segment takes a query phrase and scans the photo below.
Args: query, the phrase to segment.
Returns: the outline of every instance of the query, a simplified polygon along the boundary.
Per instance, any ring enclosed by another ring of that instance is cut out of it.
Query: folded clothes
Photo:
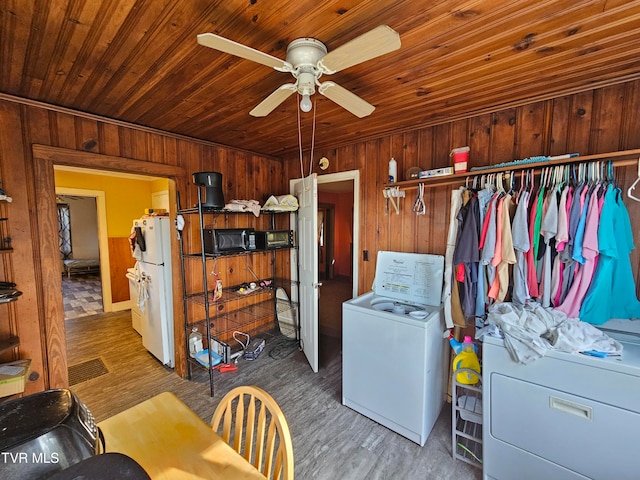
[[[270,196],[262,207],[262,210],[267,211],[296,211],[299,207],[297,199],[293,194],[287,194],[276,197],[272,195]]]
[[[509,352],[513,360],[519,363],[527,364],[545,355],[546,351],[550,349],[571,353],[590,351],[595,351],[610,355],[620,355],[623,349],[622,345],[591,324],[581,321],[577,318],[569,318],[563,313],[552,308],[544,308],[539,303],[531,302],[523,306],[519,306],[509,302],[495,304],[489,308],[487,319],[489,325],[478,332],[478,338],[494,331],[497,325],[504,337],[505,346]]]
[[[248,211],[253,213],[257,218],[260,214],[260,206],[258,201],[254,200],[232,200],[231,202],[226,204],[224,208],[226,210],[241,212]]]

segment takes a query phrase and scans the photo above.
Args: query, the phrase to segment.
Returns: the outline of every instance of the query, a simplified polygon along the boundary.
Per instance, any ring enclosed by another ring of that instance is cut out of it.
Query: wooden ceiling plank
[[[567,28],[562,26],[562,22],[555,25],[555,29],[536,36],[534,45],[521,51],[522,55],[515,55],[513,46],[517,41],[522,39],[522,32],[508,41],[505,34],[499,36],[491,35],[485,35],[484,40],[476,38],[464,38],[461,45],[458,38],[452,44],[447,44],[447,53],[442,55],[432,52],[433,60],[421,54],[417,61],[406,64],[408,68],[416,67],[420,69],[412,71],[418,76],[422,75],[429,76],[434,74],[449,80],[452,75],[467,75],[468,70],[478,68],[484,71],[502,69],[504,63],[512,64],[515,60],[524,64],[536,59],[548,47],[555,48],[562,51],[568,48],[581,48],[588,42],[593,42],[611,37],[612,33],[608,30],[602,32],[601,21],[593,19],[587,29],[583,21],[578,32],[572,35],[567,35]],[[621,34],[637,37],[637,31],[640,24],[640,10],[636,10],[635,15],[630,16],[628,11],[619,12],[615,19],[610,19],[618,24],[617,29]],[[548,25],[541,26],[532,24],[530,30],[548,29]],[[482,37],[482,29],[477,34]],[[475,32],[475,28],[469,30]]]
[[[290,19],[288,23],[293,23],[299,20],[304,20],[304,25],[313,24],[313,18],[314,11],[309,11],[309,9],[301,8],[297,2],[290,2],[287,6],[288,9],[293,9],[295,7],[297,11],[294,15],[291,10],[287,10],[278,14],[277,20],[283,16]],[[160,112],[152,111],[153,107],[147,111],[146,109],[137,107],[144,102],[150,103],[144,99],[138,99],[138,105],[134,106],[135,110],[127,111],[121,110],[123,115],[130,118],[132,117],[144,121],[143,117],[158,118],[158,114],[162,115],[165,112],[172,109],[164,109]],[[210,79],[219,76],[212,66],[204,66],[200,68],[201,72],[204,69],[211,70]],[[269,70],[268,68],[262,68],[255,66],[249,68],[253,71],[258,70],[263,73],[259,77],[260,79],[264,75],[268,74]],[[271,16],[274,14],[274,9],[270,9],[266,10],[271,14],[263,16],[263,22],[270,21]],[[192,95],[196,87],[192,81],[190,87],[186,93],[188,95]],[[235,84],[236,77],[231,79],[232,82],[221,80],[216,82],[224,85],[230,83]],[[181,62],[178,66],[178,70],[187,69],[190,67],[184,63],[186,62]],[[279,48],[279,56],[284,59],[285,55],[284,46]],[[159,87],[160,91],[163,89],[163,83],[166,84],[167,77],[164,77],[165,82],[161,81],[155,86]],[[198,53],[206,51],[199,46],[196,46],[194,42],[194,47],[196,48]],[[217,91],[216,95],[224,95],[225,91]],[[281,77],[286,81],[290,81],[292,79],[284,76]],[[166,95],[162,93],[157,93],[156,96],[161,95],[166,99]],[[265,34],[261,31],[260,38],[266,37]],[[240,91],[246,93],[246,88],[241,88]],[[220,58],[225,58],[226,54],[220,54]],[[158,78],[162,78],[162,72],[159,72]],[[244,76],[240,75],[244,81],[248,80]],[[264,23],[259,26],[255,28],[263,28]],[[263,50],[267,53],[274,54],[271,51]],[[252,42],[250,46],[256,48]],[[238,41],[236,37],[231,40]],[[297,14],[300,18],[299,19],[295,18]],[[155,107],[157,103],[152,101]],[[308,32],[304,35],[311,35]],[[160,110],[156,106],[155,110]],[[267,26],[266,31],[270,30]],[[316,10],[320,9],[316,6]],[[184,90],[180,93],[184,94]]]
[[[54,42],[54,47],[48,62],[45,79],[36,98],[55,98],[58,104],[57,93],[68,78],[67,72],[73,68],[74,64],[78,61],[77,57],[87,36],[94,27],[94,22],[97,18],[99,22],[104,18],[100,16],[100,7],[104,4],[97,1],[86,3],[73,2],[65,13],[64,20],[59,26],[57,36],[49,40]]]
[[[146,32],[156,21],[157,17],[163,14],[165,4],[152,0],[139,0],[119,27],[108,48],[101,57],[96,67],[79,92],[74,107],[86,111],[95,111],[98,104],[102,114],[102,106],[110,106],[107,97],[113,85],[122,77],[123,71],[131,67],[132,52],[139,48],[140,43],[144,37]]]
[[[471,79],[457,82],[453,80],[439,89],[433,89],[434,95],[441,103],[450,98],[456,98],[462,96],[466,96],[475,91],[480,91],[486,95],[495,93],[502,94],[508,89],[519,83],[529,86],[529,90],[538,91],[540,83],[546,83],[547,79],[546,74],[550,77],[559,77],[567,81],[570,75],[574,72],[582,76],[584,82],[598,80],[595,70],[601,71],[604,76],[608,71],[617,74],[620,67],[617,63],[619,61],[632,66],[636,64],[640,49],[635,40],[625,44],[627,48],[618,49],[619,54],[613,54],[606,52],[595,52],[588,57],[582,58],[580,68],[563,69],[560,64],[551,62],[536,64],[536,79],[526,75],[527,66],[516,69],[505,70],[491,75],[482,75],[483,81],[480,86]],[[590,67],[589,73],[587,75],[585,67]],[[569,58],[566,63],[571,63],[573,59]],[[615,66],[612,62],[616,62]]]
[[[23,39],[28,38],[31,20],[34,15],[34,6],[32,2],[25,2],[21,0],[8,0],[0,9],[0,35],[2,39],[0,43],[0,82],[0,90],[18,92],[20,89],[24,71],[26,67],[28,44]]]
[[[66,59],[69,66],[60,70],[64,72],[64,81],[58,90],[52,89],[55,94],[55,103],[64,104],[77,104],[81,97],[80,93],[95,72],[100,72],[103,76],[111,73],[107,70],[101,71],[101,61],[128,15],[135,6],[135,0],[123,0],[117,3],[107,0],[100,5],[100,9],[96,14],[96,21],[90,25],[90,29],[75,57]]]
[[[39,0],[34,6],[31,22],[28,32],[27,47],[25,54],[25,67],[22,72],[22,77],[18,93],[23,96],[30,98],[34,98],[42,83],[45,79],[46,66],[53,46],[52,42],[45,41],[49,38],[55,37],[56,27],[65,13],[59,10],[63,10],[54,8],[52,13],[51,2],[44,0]]]

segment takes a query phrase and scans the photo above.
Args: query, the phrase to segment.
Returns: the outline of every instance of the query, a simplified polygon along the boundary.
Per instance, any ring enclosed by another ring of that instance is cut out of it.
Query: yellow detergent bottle
[[[481,371],[479,360],[475,351],[475,347],[470,336],[465,336],[461,351],[455,356],[453,363],[454,372],[460,369],[471,369],[479,374]],[[469,385],[476,384],[479,380],[479,376],[470,372],[461,372],[456,374],[456,381],[461,384],[465,384]]]

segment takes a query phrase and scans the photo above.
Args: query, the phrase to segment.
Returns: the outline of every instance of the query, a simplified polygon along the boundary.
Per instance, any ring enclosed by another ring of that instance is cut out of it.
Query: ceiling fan
[[[319,78],[324,74],[332,74],[355,65],[399,49],[401,44],[399,34],[386,25],[381,25],[328,53],[326,46],[319,40],[312,38],[300,38],[292,41],[287,48],[286,61],[212,33],[197,34],[197,40],[199,44],[271,67],[278,71],[291,73],[295,79],[295,83],[287,83],[281,86],[250,111],[250,115],[257,117],[265,117],[295,92],[301,94],[300,109],[306,113],[312,109],[310,95],[314,94],[317,86],[318,92],[360,118],[370,115],[375,107],[353,93],[331,81],[320,82]]]

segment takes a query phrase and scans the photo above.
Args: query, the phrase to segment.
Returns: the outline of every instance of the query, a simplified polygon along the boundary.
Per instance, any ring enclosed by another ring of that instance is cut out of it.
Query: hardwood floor
[[[350,278],[346,277],[336,277],[333,279],[321,279],[322,286],[320,287],[319,300],[319,328],[320,332],[330,336],[340,337],[342,330],[342,302],[352,298],[352,282]]]
[[[208,375],[201,370],[196,381],[183,380],[161,364],[143,348],[140,337],[131,327],[129,311],[66,321],[69,365],[100,357],[110,372],[70,387],[100,421],[164,391],[172,391],[204,420],[209,422],[219,398],[236,385],[251,384],[259,386],[269,392],[280,405],[289,423],[293,438],[296,478],[300,480],[433,479],[480,480],[480,470],[464,463],[453,461],[451,454],[451,414],[449,406],[445,406],[426,445],[421,447],[341,404],[341,339],[334,336],[322,336],[320,343],[320,371],[314,375],[303,354],[296,349],[276,348],[278,339],[269,339],[264,352],[253,362],[240,360],[237,372],[216,373],[216,392],[214,398],[209,397]]]

